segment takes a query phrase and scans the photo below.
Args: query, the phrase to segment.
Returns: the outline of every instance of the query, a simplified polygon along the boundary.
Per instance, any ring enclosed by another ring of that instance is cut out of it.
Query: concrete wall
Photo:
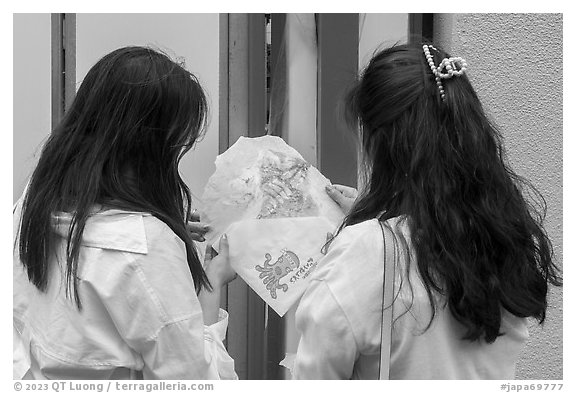
[[[451,55],[464,57],[469,65],[468,73],[479,95],[486,110],[500,127],[504,136],[510,164],[517,173],[529,179],[543,195],[548,205],[546,228],[553,243],[557,261],[561,266],[563,257],[563,169],[563,77],[562,68],[563,20],[561,14],[442,14],[435,17],[435,43],[447,50]],[[562,289],[553,288],[550,298],[547,319],[543,326],[532,323],[530,330],[531,338],[518,364],[517,379],[563,379],[563,312]]]

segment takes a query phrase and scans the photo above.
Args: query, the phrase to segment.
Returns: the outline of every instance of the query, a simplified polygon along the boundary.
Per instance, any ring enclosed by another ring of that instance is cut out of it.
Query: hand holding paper
[[[349,212],[357,197],[358,197],[358,193],[357,189],[348,186],[333,184],[335,185],[329,185],[325,187],[327,193],[340,207],[345,215]]]
[[[225,233],[221,238],[219,243],[218,252],[216,252],[209,244],[206,248],[204,267],[209,280],[213,287],[220,287],[227,284],[232,281],[237,277],[237,274],[230,264],[229,249],[229,245],[227,236]]]
[[[324,245],[333,236],[334,225],[322,217],[302,217],[300,218],[284,218],[268,220],[245,220],[231,225],[228,230],[228,235],[230,243],[230,258],[232,266],[242,278],[261,298],[281,316],[300,298],[305,290],[308,282],[316,267],[323,257]]]
[[[218,240],[224,232],[228,236],[231,265],[247,284],[267,302],[279,315],[283,315],[302,296],[313,270],[322,257],[321,250],[328,238],[337,228],[344,215],[342,209],[327,193],[325,187],[332,185],[318,170],[305,161],[299,153],[278,137],[266,136],[257,138],[242,137],[231,147],[216,159],[216,170],[209,180],[202,198],[202,221],[212,229],[203,237],[218,251]]]

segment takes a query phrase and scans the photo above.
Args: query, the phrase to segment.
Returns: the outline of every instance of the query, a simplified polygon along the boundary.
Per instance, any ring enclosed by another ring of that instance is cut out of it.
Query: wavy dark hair
[[[190,216],[191,195],[178,170],[179,161],[205,130],[208,108],[205,94],[196,77],[162,52],[146,47],[131,46],[118,49],[100,59],[88,72],[66,114],[47,139],[23,200],[19,246],[20,258],[27,271],[28,279],[42,292],[47,288],[49,255],[53,251],[51,218],[55,212],[70,212],[72,216],[66,251],[66,270],[67,296],[73,295],[79,310],[82,304],[77,289],[77,267],[83,231],[93,208],[97,204],[150,213],[165,223],[185,243],[189,268],[198,292],[202,287],[211,288],[185,224]]]
[[[393,217],[406,217],[410,230],[417,267],[430,300],[433,320],[438,306],[448,306],[452,314],[466,329],[464,340],[494,342],[501,333],[502,308],[519,317],[535,317],[542,323],[546,315],[548,284],[562,285],[561,273],[553,260],[552,245],[543,227],[546,206],[543,197],[528,181],[515,174],[506,162],[501,134],[484,113],[481,103],[466,75],[444,80],[445,102],[441,99],[438,87],[420,45],[396,45],[376,53],[348,94],[344,103],[346,119],[355,129],[360,128],[364,161],[365,185],[351,210],[344,220],[342,227],[378,217],[382,223]],[[449,54],[439,49],[431,51],[436,65]],[[441,305],[437,294],[445,298],[447,303]]]

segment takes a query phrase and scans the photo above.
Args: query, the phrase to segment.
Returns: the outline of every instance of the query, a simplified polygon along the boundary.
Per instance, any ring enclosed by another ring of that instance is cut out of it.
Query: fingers
[[[218,255],[223,255],[223,257],[228,258],[229,252],[229,246],[227,236],[226,234],[223,234],[220,240],[219,246],[219,250]]]
[[[210,262],[217,254],[215,250],[213,249],[211,245],[207,245],[206,248],[204,260],[205,264],[208,262]]]
[[[340,185],[329,185],[325,188],[327,194],[333,199],[335,203],[339,205],[344,214],[348,214],[356,199],[358,194],[357,190],[351,187],[344,186]]]
[[[189,232],[192,239],[196,241],[202,242],[206,240],[205,239],[204,235],[208,232],[209,232],[210,228],[208,225],[198,222],[188,221],[187,224],[187,228]]]
[[[358,194],[358,192],[355,188],[337,184],[335,184],[331,186],[341,193],[346,197],[351,198],[356,198]]]
[[[197,222],[201,221],[200,220],[200,214],[197,209],[194,209],[191,213],[190,217],[190,221]]]
[[[227,258],[229,253],[229,247],[228,240],[226,234],[223,234],[219,242],[218,251],[215,250],[212,245],[207,245],[205,255],[205,261],[209,261],[216,257],[221,255]]]
[[[212,247],[207,247],[204,266],[210,281],[214,286],[219,287],[228,283],[236,278],[237,274],[231,266],[229,258],[229,246],[227,237],[224,233],[220,240],[217,253]]]
[[[226,234],[223,234],[220,240],[218,256],[222,256],[228,263],[229,264],[230,263],[229,258],[229,246],[228,239]],[[230,267],[229,267],[231,275],[230,273],[223,282],[226,284],[232,281],[238,277],[238,274]]]
[[[202,234],[206,234],[210,229],[209,225],[198,222],[188,221],[187,223],[187,227],[189,231],[198,233]]]
[[[225,258],[229,265],[230,263],[228,251],[228,235],[227,237],[224,233],[220,239],[220,248],[218,254],[218,256],[222,256],[222,258]],[[231,275],[230,275],[226,278],[225,283],[227,284],[231,281],[235,280],[238,275],[235,270],[230,267],[230,269]]]
[[[326,189],[325,187],[327,193],[338,205],[343,206],[347,203],[348,198],[343,195],[344,194],[335,188],[336,187],[330,186],[326,186]]]

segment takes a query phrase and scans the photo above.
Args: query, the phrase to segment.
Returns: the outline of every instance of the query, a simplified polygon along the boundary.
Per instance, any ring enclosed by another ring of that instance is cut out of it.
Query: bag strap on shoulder
[[[389,380],[392,331],[393,310],[394,290],[395,265],[396,257],[396,247],[394,247],[394,259],[390,261],[387,258],[387,238],[391,240],[389,236],[392,236],[391,232],[384,229],[382,222],[378,221],[382,230],[383,240],[383,261],[384,263],[382,307],[381,340],[379,378],[381,380]],[[393,240],[389,244],[395,245]]]

